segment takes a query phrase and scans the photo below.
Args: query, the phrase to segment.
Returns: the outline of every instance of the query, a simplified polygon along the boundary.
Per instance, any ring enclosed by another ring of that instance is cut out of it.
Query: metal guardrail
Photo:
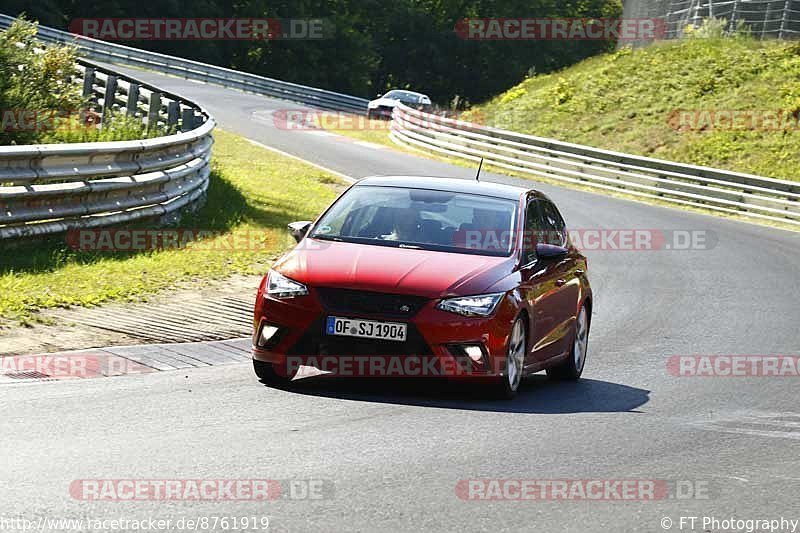
[[[400,104],[394,108],[390,137],[396,142],[415,148],[474,161],[484,158],[485,162],[498,167],[554,180],[647,198],[792,224],[800,225],[800,183],[620,153],[487,127],[430,114]]]
[[[202,200],[207,189],[212,145],[213,119],[198,105],[133,78],[116,74],[84,60],[77,65],[82,77],[84,97],[100,110],[100,121],[108,121],[112,113],[124,113],[137,118],[147,125],[180,132],[150,139],[130,141],[9,146],[0,146],[0,239],[29,237],[62,232],[79,228],[92,228],[154,217],[173,218],[177,212]],[[80,84],[81,77],[72,81]]]
[[[39,25],[39,37],[42,41],[52,43],[75,43],[78,47],[79,53],[93,60],[145,68],[185,78],[304,104],[324,109],[353,112],[363,114],[367,112],[367,99],[282,81],[229,69],[208,64],[85,37]],[[15,19],[6,15],[0,15],[0,28],[8,27]]]
[[[142,141],[0,148],[0,190],[0,238],[61,231],[75,227],[90,227],[168,213],[185,206],[203,194],[206,187],[214,121],[197,106],[148,85],[83,62],[84,84],[103,106],[107,100],[144,120],[186,129],[200,115],[203,125],[176,135]],[[800,183],[619,153],[462,122],[422,112],[401,104],[395,107],[390,135],[396,142],[420,149],[476,161],[482,158],[494,166],[545,178],[684,205],[800,225]],[[40,27],[44,41],[63,42],[76,39],[83,53],[102,60],[145,66],[164,72],[330,109],[364,111],[365,100],[117,45]],[[14,19],[0,14],[0,28]]]

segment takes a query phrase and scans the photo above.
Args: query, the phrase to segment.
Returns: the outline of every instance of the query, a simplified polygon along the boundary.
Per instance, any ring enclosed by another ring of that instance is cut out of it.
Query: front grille
[[[325,319],[321,318],[314,322],[309,329],[289,351],[289,355],[305,356],[318,355],[333,355],[356,356],[432,355],[432,352],[422,336],[413,324],[409,323],[405,342],[399,342],[351,337],[327,335],[325,331]]]
[[[324,308],[329,312],[362,315],[378,315],[383,317],[402,318],[409,318],[413,316],[429,301],[423,297],[372,292],[344,289],[318,288],[319,297]]]

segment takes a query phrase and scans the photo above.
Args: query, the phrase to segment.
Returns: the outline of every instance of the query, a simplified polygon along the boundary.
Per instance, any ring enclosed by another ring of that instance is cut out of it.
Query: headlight
[[[438,309],[466,316],[477,316],[484,317],[493,313],[496,307],[503,297],[504,293],[489,294],[464,297],[460,297],[444,299],[437,304]]]
[[[266,294],[275,298],[289,298],[308,294],[308,290],[306,286],[300,283],[290,279],[271,269],[268,274],[267,290]]]

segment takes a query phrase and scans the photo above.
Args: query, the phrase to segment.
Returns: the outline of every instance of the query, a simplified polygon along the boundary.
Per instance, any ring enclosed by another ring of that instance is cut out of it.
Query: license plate
[[[407,324],[375,321],[329,316],[326,323],[326,333],[329,335],[346,336],[386,340],[397,341],[401,342],[406,340],[407,328]]]

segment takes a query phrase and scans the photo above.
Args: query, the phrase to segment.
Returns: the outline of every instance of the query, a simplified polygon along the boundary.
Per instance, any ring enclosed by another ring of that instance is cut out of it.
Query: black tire
[[[367,116],[369,120],[373,120],[375,117],[375,116],[372,110],[368,110],[368,112]]]
[[[509,400],[515,397],[524,376],[524,357],[528,349],[528,339],[527,328],[521,315],[514,322],[511,333],[509,336],[509,345],[507,348],[505,367],[502,376],[494,383],[492,391],[492,398],[503,400]],[[514,346],[514,339],[518,327],[521,334],[521,347],[523,351],[521,360],[518,359],[516,379],[512,379],[509,370],[509,364]]]
[[[295,376],[297,372],[296,368],[293,372],[284,371],[283,373],[276,371],[275,366],[271,363],[260,361],[253,359],[254,372],[260,381],[268,385],[284,385],[289,383]]]
[[[588,351],[588,341],[590,322],[585,305],[582,305],[577,316],[573,336],[573,341],[571,347],[569,356],[562,362],[546,370],[548,378],[559,381],[574,381],[580,378],[585,367],[586,358]],[[584,338],[583,353],[580,360],[576,356],[576,351],[580,349],[578,341],[579,329],[581,318],[583,319],[584,333]]]

